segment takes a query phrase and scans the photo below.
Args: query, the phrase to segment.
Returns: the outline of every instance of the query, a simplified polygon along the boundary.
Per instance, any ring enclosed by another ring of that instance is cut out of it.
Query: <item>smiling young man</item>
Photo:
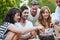
[[[38,1],[32,1],[30,4],[29,12],[28,19],[28,20],[32,22],[35,27],[35,24],[38,18],[40,12],[39,5]]]
[[[16,26],[21,29],[26,30],[26,29],[34,27],[33,26],[33,24],[29,21],[27,20],[28,14],[28,8],[25,6],[23,6],[19,9],[21,9],[21,13],[22,13],[20,20],[20,22],[19,23],[15,23]],[[35,36],[34,30],[33,32],[31,32],[24,34],[20,34],[20,39],[23,40],[27,40],[31,38],[34,38]],[[29,30],[27,30],[27,31],[28,31]]]

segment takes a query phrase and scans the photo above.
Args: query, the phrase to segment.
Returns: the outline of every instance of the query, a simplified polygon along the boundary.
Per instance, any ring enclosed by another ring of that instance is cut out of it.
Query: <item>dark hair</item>
[[[23,6],[19,8],[21,10],[21,14],[24,10],[28,9],[26,6]]]
[[[7,13],[3,21],[4,22],[16,23],[15,22],[13,19],[16,13],[20,13],[20,10],[16,8],[11,8]],[[21,14],[20,15],[21,17]]]
[[[34,0],[31,2],[31,5],[39,5],[38,1]]]

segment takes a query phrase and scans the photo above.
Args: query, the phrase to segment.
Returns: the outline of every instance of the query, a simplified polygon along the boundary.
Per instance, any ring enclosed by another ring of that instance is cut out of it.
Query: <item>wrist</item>
[[[35,30],[38,30],[38,27],[35,27]]]

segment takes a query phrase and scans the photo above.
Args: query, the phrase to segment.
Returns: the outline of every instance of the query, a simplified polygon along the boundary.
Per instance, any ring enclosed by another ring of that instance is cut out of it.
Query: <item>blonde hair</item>
[[[47,20],[49,28],[50,26],[51,20],[50,13],[51,13],[49,8],[46,6],[45,6],[41,8],[40,13],[38,19],[38,23],[39,23],[45,27],[46,27],[45,22],[44,24],[42,13],[44,13],[45,9],[47,9],[49,13],[49,16]]]

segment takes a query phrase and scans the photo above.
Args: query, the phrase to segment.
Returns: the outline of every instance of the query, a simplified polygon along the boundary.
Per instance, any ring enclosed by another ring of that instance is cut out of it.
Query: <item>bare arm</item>
[[[22,30],[16,27],[12,24],[11,23],[8,27],[8,31],[9,30],[16,33],[23,34],[34,31],[35,30],[39,28],[35,27],[24,30]]]
[[[36,36],[36,32],[34,30],[32,33],[31,31],[31,35],[30,38],[35,38]]]
[[[55,26],[54,24],[54,28],[56,36],[58,36],[59,32],[56,24]]]

